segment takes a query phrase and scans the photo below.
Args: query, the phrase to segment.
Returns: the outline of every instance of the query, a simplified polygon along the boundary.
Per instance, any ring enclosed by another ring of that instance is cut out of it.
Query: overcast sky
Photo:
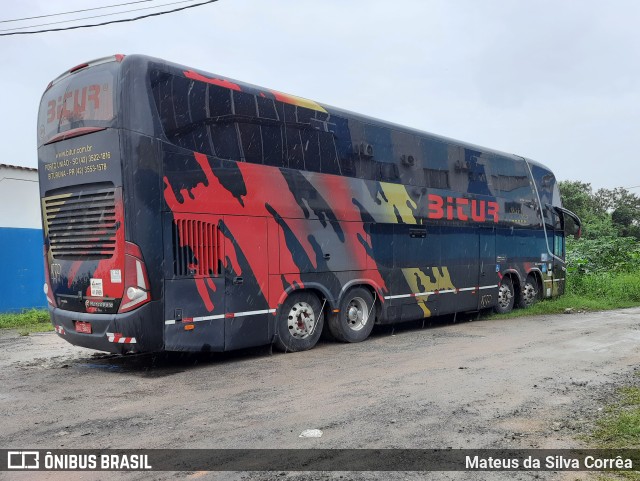
[[[203,70],[457,139],[535,159],[549,166],[560,180],[582,180],[598,188],[640,185],[638,146],[640,132],[640,1],[634,0],[322,0],[222,0],[181,12],[134,22],[87,29],[0,38],[4,66],[0,82],[4,107],[0,163],[36,167],[36,121],[39,99],[50,80],[79,63],[116,53],[151,55]],[[20,18],[121,3],[128,0],[49,1],[4,2],[0,20]],[[0,23],[0,29],[56,21],[69,17],[52,17],[21,23]],[[178,0],[159,0],[129,6],[134,9]],[[134,12],[123,16],[132,17],[148,12]],[[84,15],[95,15],[109,11],[95,11]],[[81,23],[98,23],[102,18]]]

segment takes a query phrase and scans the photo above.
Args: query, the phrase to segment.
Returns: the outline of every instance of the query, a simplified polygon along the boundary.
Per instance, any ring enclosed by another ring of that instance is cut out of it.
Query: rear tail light
[[[88,63],[84,63],[79,65],[78,65],[69,70],[69,73],[73,73],[84,68],[88,67],[89,65]]]
[[[57,307],[53,294],[51,287],[50,289],[51,279],[49,266],[48,255],[48,247],[49,246],[45,245],[43,251],[44,264],[45,274],[45,281],[43,289],[48,302],[52,307]]]
[[[125,290],[123,300],[118,311],[121,313],[130,311],[150,301],[151,299],[147,273],[140,249],[137,245],[130,242],[125,242]]]

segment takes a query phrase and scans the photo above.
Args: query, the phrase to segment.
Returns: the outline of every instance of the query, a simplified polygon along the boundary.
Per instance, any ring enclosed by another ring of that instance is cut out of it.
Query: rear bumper
[[[75,312],[49,307],[51,321],[58,335],[72,344],[96,350],[117,353],[144,352],[153,352],[163,350],[163,331],[164,325],[161,311],[162,307],[160,301],[148,303],[133,311],[121,314],[92,314]],[[75,327],[76,320],[91,323],[91,334],[76,332]]]

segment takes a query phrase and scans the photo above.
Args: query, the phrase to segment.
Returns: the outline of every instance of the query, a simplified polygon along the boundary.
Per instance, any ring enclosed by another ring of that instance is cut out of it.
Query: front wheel
[[[300,292],[291,294],[279,309],[276,322],[276,331],[277,335],[273,345],[282,352],[298,352],[313,348],[317,343],[323,329],[324,317],[319,299],[315,294],[308,292]]]
[[[360,287],[355,287],[346,292],[340,304],[340,308],[338,313],[334,313],[330,316],[328,326],[331,333],[337,340],[344,342],[361,342],[368,338],[373,328],[375,317],[375,307],[373,297],[367,289]]]
[[[526,308],[531,306],[536,303],[539,298],[539,289],[538,284],[535,278],[531,275],[527,277],[527,278],[521,292],[518,304],[519,308]]]
[[[494,311],[497,313],[503,314],[511,312],[513,308],[514,304],[514,290],[512,280],[508,277],[504,277],[498,289],[498,298],[497,303],[494,307]]]

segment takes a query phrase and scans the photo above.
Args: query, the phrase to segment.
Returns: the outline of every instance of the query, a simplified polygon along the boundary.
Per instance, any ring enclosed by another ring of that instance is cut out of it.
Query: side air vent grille
[[[43,204],[51,251],[54,258],[72,260],[87,260],[111,258],[114,254],[116,246],[116,231],[119,225],[116,219],[115,196],[115,189],[103,189],[94,191],[57,195],[45,198]]]
[[[176,219],[173,224],[173,234],[174,274],[178,276],[217,276],[219,272],[218,228],[212,223],[198,220],[186,219]]]

